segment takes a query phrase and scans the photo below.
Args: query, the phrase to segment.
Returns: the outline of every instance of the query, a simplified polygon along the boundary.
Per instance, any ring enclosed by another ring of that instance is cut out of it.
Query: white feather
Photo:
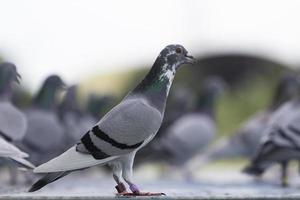
[[[19,163],[23,164],[23,165],[27,166],[27,167],[32,169],[36,167],[31,163],[23,158],[19,157],[9,157]],[[27,169],[26,168],[22,168],[19,169],[21,170],[25,171],[23,170],[25,169],[26,172]]]
[[[80,169],[90,167],[97,165],[106,163],[113,160],[118,157],[114,156],[105,159],[99,160],[94,159],[90,154],[84,154],[76,151],[76,147],[74,146],[59,156],[41,165],[34,169],[34,173],[46,173],[64,171],[68,171]]]
[[[29,157],[27,153],[23,152],[12,144],[8,142],[2,138],[0,138],[0,157],[6,157],[14,160],[30,168],[34,168],[35,167],[33,164],[23,158]]]
[[[29,156],[28,155],[27,153],[23,152],[15,146],[12,144],[8,142],[2,138],[0,136],[0,157],[20,157],[24,158]]]

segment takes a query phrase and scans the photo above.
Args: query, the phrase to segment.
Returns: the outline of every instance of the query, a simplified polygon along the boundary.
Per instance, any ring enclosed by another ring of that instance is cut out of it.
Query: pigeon
[[[67,147],[70,147],[83,136],[84,133],[89,130],[91,126],[93,126],[96,122],[96,120],[90,115],[83,112],[80,108],[77,95],[77,87],[78,86],[74,85],[68,88],[66,92],[65,96],[62,102],[59,107],[58,112],[60,121],[61,121],[64,128],[65,132],[66,139],[65,139]]]
[[[20,75],[17,73],[16,66],[11,63],[5,62],[0,65],[0,136],[1,136],[8,141],[12,142],[13,141],[21,141],[24,136],[27,129],[27,123],[26,116],[17,108],[11,103],[11,97],[14,82],[20,83],[19,82]]]
[[[34,98],[31,106],[27,109],[25,113],[27,117],[28,121],[28,129],[24,138],[22,142],[19,146],[23,148],[27,152],[31,155],[30,157],[30,161],[37,165],[42,163],[58,155],[64,148],[64,129],[60,122],[57,114],[58,98],[59,91],[64,87],[64,83],[60,77],[56,75],[50,75],[44,82],[37,94]]]
[[[151,141],[160,127],[163,119],[167,98],[173,79],[178,68],[184,64],[191,64],[195,63],[195,59],[189,55],[185,48],[180,45],[169,45],[162,50],[153,65],[151,69],[145,77],[132,91],[128,93],[120,103],[113,108],[93,127],[84,135],[78,143],[59,156],[41,165],[34,169],[34,173],[46,173],[46,175],[35,183],[28,191],[31,192],[38,190],[46,185],[63,177],[74,171],[83,169],[98,165],[109,165],[112,169],[113,177],[117,184],[116,189],[120,195],[162,195],[162,193],[147,193],[141,192],[138,186],[133,182],[132,177],[134,158],[137,151]],[[131,192],[127,192],[126,187],[121,179],[122,177],[129,186]]]
[[[184,175],[185,175],[183,170],[186,163],[197,155],[201,153],[212,143],[216,136],[215,111],[216,102],[218,97],[226,88],[224,81],[218,77],[211,77],[204,81],[203,91],[199,96],[197,102],[193,111],[182,116],[173,123],[166,131],[166,132],[157,142],[154,147],[156,150],[156,155],[162,160],[170,166],[180,171]]]
[[[272,100],[269,106],[264,110],[257,113],[244,123],[242,125],[235,134],[232,134],[229,138],[221,139],[214,145],[205,152],[198,160],[197,166],[201,166],[215,160],[221,159],[225,159],[239,157],[252,158],[254,155],[259,145],[260,141],[263,136],[264,130],[267,126],[267,123],[273,112],[281,105],[285,102],[291,99],[297,95],[299,91],[299,87],[300,83],[297,75],[290,73],[284,73],[280,79]]]
[[[252,159],[249,165],[244,168],[242,172],[249,174],[249,175],[260,176],[272,165],[275,163],[280,163],[281,167],[281,186],[288,186],[287,173],[288,162],[291,160],[299,160],[300,158],[300,102],[300,96],[285,103],[281,106],[274,112],[270,118],[259,146],[255,155]]]

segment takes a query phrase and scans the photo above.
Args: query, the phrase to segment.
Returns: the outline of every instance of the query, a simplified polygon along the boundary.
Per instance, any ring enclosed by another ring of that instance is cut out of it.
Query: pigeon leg
[[[163,193],[159,193],[141,192],[138,187],[138,186],[133,183],[132,180],[132,176],[133,172],[132,172],[134,156],[135,156],[135,152],[132,153],[127,155],[123,161],[122,164],[122,174],[123,178],[129,186],[129,187],[132,192],[133,193],[123,193],[120,195],[127,196],[157,196],[166,195]]]
[[[10,183],[12,185],[16,185],[17,183],[18,175],[18,171],[16,167],[15,166],[11,166],[9,169]]]
[[[113,177],[117,184],[115,187],[118,193],[118,194],[127,193],[126,186],[121,182],[120,178],[122,174],[122,170],[120,164],[121,163],[114,163],[116,164],[112,164]]]
[[[281,163],[281,172],[282,170],[281,177],[281,183],[282,187],[287,187],[288,185],[288,180],[287,171],[288,165],[288,161],[284,161],[282,162]]]

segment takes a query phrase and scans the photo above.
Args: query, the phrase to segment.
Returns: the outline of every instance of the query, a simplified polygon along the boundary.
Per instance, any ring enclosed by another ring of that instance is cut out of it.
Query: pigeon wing
[[[77,145],[77,150],[81,152],[92,154],[96,159],[103,159],[112,156],[117,156],[129,153],[139,148],[147,143],[157,132],[162,122],[162,115],[158,110],[149,105],[147,101],[141,98],[136,99],[127,99],[123,101],[115,107],[108,113],[89,131],[85,134],[81,140],[81,143]]]
[[[279,108],[274,114],[270,120],[270,122],[268,128],[266,128],[265,133],[265,137],[263,137],[262,142],[262,147],[266,144],[270,144],[270,143],[277,146],[278,147],[286,147],[288,148],[300,150],[300,110],[299,106],[295,106],[295,102],[291,101],[292,102],[288,102]]]

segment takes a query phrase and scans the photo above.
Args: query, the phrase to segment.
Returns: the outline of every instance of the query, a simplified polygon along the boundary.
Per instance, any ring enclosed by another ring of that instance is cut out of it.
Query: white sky
[[[58,73],[69,83],[74,83],[83,79],[92,74],[126,69],[142,64],[151,64],[161,49],[166,45],[172,43],[179,43],[184,45],[191,54],[199,53],[208,54],[216,52],[246,52],[271,56],[281,61],[296,65],[299,61],[300,47],[300,1],[296,0],[188,0],[109,0],[105,1],[95,0],[0,0],[0,54],[4,55],[8,60],[16,63],[23,77],[23,83],[33,89],[37,88],[42,80],[50,73]]]

